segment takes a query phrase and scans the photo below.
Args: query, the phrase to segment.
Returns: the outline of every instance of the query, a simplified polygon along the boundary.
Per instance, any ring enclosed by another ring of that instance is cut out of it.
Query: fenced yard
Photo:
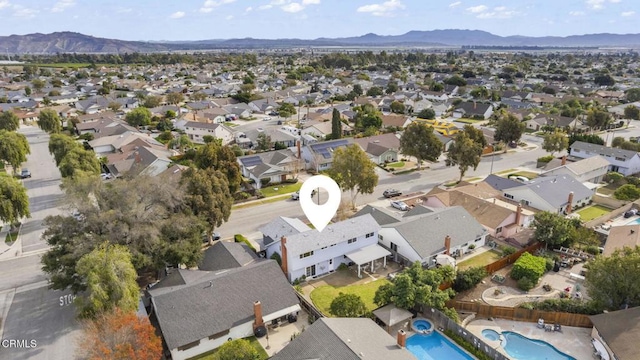
[[[458,270],[463,270],[468,268],[480,266],[485,266],[494,262],[498,260],[502,257],[501,253],[495,250],[490,250],[482,253],[478,255],[472,257],[467,260],[461,261],[458,265]]]
[[[606,214],[610,213],[612,210],[608,208],[601,205],[594,205],[587,207],[576,212],[580,215],[581,220],[585,222],[590,221]]]
[[[368,310],[372,311],[379,307],[373,302],[376,290],[380,287],[390,282],[384,278],[364,284],[359,284],[340,287],[336,287],[329,285],[320,286],[311,292],[310,297],[316,307],[326,316],[332,316],[329,310],[332,301],[341,293],[354,294],[360,296]]]

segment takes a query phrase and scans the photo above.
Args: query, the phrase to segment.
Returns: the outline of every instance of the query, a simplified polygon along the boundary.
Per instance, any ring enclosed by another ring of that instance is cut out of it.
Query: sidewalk
[[[5,242],[6,237],[9,232],[10,228],[10,224],[4,224],[0,230],[0,261],[10,259],[16,258],[22,254],[21,247],[21,240],[19,232],[15,242],[10,246]]]

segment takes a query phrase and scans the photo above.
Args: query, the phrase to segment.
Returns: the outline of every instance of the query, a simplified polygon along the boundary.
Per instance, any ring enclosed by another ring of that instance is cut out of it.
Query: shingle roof
[[[406,310],[397,307],[393,304],[389,304],[373,311],[374,315],[388,326],[393,326],[399,323],[408,319],[412,318],[413,314]]]
[[[200,270],[207,271],[216,271],[226,269],[241,267],[249,264],[259,259],[257,256],[246,244],[224,241],[218,241],[212,246],[205,250],[203,258],[198,266]]]
[[[401,220],[396,217],[391,213],[387,212],[387,210],[382,208],[378,208],[370,205],[366,205],[353,216],[356,217],[361,216],[367,214],[371,215],[374,219],[380,226],[398,222]]]
[[[277,263],[272,260],[266,260],[243,267],[223,271],[218,273],[197,271],[193,272],[208,274],[195,283],[170,287],[152,288],[149,292],[152,297],[161,331],[170,350],[208,337],[254,319],[253,305],[255,301],[261,301],[264,316],[299,304],[298,299]]]
[[[486,229],[463,208],[459,206],[440,209],[435,209],[434,212],[418,216],[405,217],[401,223],[385,225],[384,228],[395,228],[418,254],[421,258],[425,258],[439,252],[444,251],[444,240],[447,235],[451,237],[451,246],[453,247],[461,245],[480,237],[486,233]]]
[[[358,237],[371,232],[376,232],[381,228],[371,215],[365,213],[364,215],[356,217],[336,223],[327,225],[322,232],[312,229],[298,234],[294,234],[287,237],[287,248],[290,254],[301,254],[345,241],[349,239]]]
[[[581,175],[600,168],[609,166],[609,162],[602,156],[598,155],[571,163],[565,164],[566,168],[570,170],[577,175]]]
[[[603,338],[618,360],[634,360],[638,359],[638,353],[637,344],[640,337],[640,306],[632,308],[591,316],[590,319],[602,338]]]
[[[487,176],[483,181],[488,184],[495,189],[500,191],[520,186],[523,184],[520,182],[506,178],[500,177],[494,174]]]
[[[532,180],[528,183],[521,186],[523,188],[528,188],[555,208],[559,208],[567,204],[569,191],[574,193],[574,200],[583,199],[592,196],[593,192],[579,181],[570,175],[555,175],[553,176],[540,177]],[[514,188],[510,190],[516,190],[519,188]]]
[[[283,236],[288,237],[288,236],[310,230],[309,226],[303,223],[300,219],[294,218],[289,218],[280,216],[258,229],[263,235],[265,246],[275,241],[279,241]]]
[[[576,149],[582,151],[589,151],[603,156],[607,155],[626,159],[630,159],[637,155],[638,153],[634,151],[607,147],[602,145],[594,144],[578,141],[576,141],[571,145],[571,149]]]
[[[363,359],[376,360],[417,360],[408,350],[398,347],[395,338],[387,333],[370,319],[366,318],[321,318],[316,321],[284,348],[270,359],[275,360],[296,360],[307,359],[330,360],[359,360]]]

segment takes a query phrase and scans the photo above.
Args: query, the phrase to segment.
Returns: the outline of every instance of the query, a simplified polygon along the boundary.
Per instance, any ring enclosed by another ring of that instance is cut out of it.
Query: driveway
[[[21,168],[29,168],[33,177],[22,180],[30,200],[31,218],[25,220],[21,229],[20,238],[23,253],[46,249],[48,245],[40,238],[45,228],[42,223],[47,216],[60,214],[64,211],[60,208],[64,193],[60,190],[61,176],[52,156],[48,150],[49,135],[37,127],[29,126],[22,126],[19,131],[26,136],[31,148],[31,153],[27,158],[27,162],[23,164]]]

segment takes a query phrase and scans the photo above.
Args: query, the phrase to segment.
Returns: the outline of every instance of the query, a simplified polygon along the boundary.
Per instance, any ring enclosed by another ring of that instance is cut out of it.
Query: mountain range
[[[401,35],[380,35],[371,33],[355,37],[307,39],[256,39],[252,38],[232,39],[219,39],[192,41],[128,41],[95,37],[74,32],[56,32],[48,34],[39,33],[23,35],[0,36],[0,48],[11,54],[48,54],[60,52],[93,53],[157,52],[167,51],[253,48],[275,48],[319,46],[365,46],[369,47],[384,46],[454,46],[547,47],[640,47],[640,34],[615,34],[605,33],[569,36],[565,37],[551,36],[542,37],[510,36],[505,37],[478,30],[469,30],[447,29],[448,30],[410,31]]]

